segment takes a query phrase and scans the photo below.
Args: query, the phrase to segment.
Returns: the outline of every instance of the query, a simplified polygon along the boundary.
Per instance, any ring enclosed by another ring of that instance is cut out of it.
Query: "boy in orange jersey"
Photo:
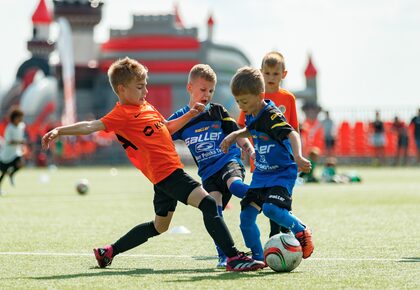
[[[281,111],[289,124],[299,133],[299,125],[298,121],[295,97],[292,93],[282,88],[281,85],[282,80],[286,77],[288,72],[286,69],[284,58],[282,54],[275,51],[273,51],[266,54],[262,60],[261,69],[264,79],[265,89],[264,98],[273,102]],[[280,228],[277,224],[270,220],[270,237],[280,232]],[[245,125],[245,114],[241,111],[238,120],[238,125],[243,128]],[[254,170],[254,161],[250,158],[251,172]],[[285,228],[283,231],[287,231]]]
[[[49,143],[61,135],[85,135],[102,130],[115,133],[130,160],[154,185],[154,202],[155,217],[154,221],[139,224],[113,244],[100,248],[95,248],[94,251],[99,267],[103,268],[111,264],[114,256],[133,248],[166,231],[170,223],[178,201],[194,206],[202,211],[205,226],[210,235],[228,257],[226,271],[246,271],[255,270],[265,267],[264,263],[253,260],[237,250],[223,219],[219,217],[215,200],[201,186],[185,172],[172,140],[171,135],[185,125],[189,120],[203,111],[205,106],[199,103],[195,103],[190,112],[169,122],[150,104],[145,100],[147,93],[147,69],[137,61],[127,58],[113,62],[108,71],[108,75],[110,83],[119,100],[111,112],[99,120],[79,122],[74,124],[58,127],[50,131],[43,136],[42,145],[44,149],[48,148]]]

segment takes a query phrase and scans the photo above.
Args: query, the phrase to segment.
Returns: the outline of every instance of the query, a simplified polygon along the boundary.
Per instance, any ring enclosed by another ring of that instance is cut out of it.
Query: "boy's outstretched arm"
[[[197,102],[194,105],[187,113],[178,118],[169,121],[165,121],[165,124],[170,134],[172,135],[179,130],[185,125],[193,118],[205,110],[205,105]]]
[[[311,164],[309,160],[308,160],[302,156],[301,143],[299,134],[295,131],[291,131],[288,135],[289,140],[291,144],[292,149],[296,164],[298,165],[299,170],[303,171],[304,172],[310,172],[311,168]]]
[[[221,150],[225,153],[227,153],[229,149],[230,146],[237,141],[237,137],[238,138],[252,137],[246,127],[239,130],[233,132],[226,136],[223,140],[220,145]]]
[[[43,137],[41,142],[43,150],[49,148],[49,143],[56,138],[61,135],[87,135],[100,130],[105,130],[105,125],[99,120],[95,120],[93,121],[84,121],[75,123],[70,125],[57,127],[46,133]]]
[[[255,159],[255,151],[253,146],[249,140],[248,138],[237,138],[236,142],[237,142],[238,145],[243,151],[247,153],[247,154],[250,158]]]

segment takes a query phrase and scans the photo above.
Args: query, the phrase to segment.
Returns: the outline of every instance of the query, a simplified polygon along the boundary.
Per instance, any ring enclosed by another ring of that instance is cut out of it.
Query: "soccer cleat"
[[[265,267],[265,263],[258,261],[246,256],[243,252],[242,252],[237,255],[238,256],[231,257],[227,259],[226,271],[242,272],[243,271],[253,271],[264,268]]]
[[[93,251],[95,255],[95,257],[100,268],[104,268],[110,265],[111,265],[113,258],[112,253],[113,255],[113,250],[112,246],[108,245],[110,246],[106,246],[103,248],[97,248],[93,249]]]
[[[313,245],[311,232],[309,228],[305,228],[305,230],[297,233],[296,234],[295,236],[301,245],[303,254],[302,257],[305,259],[311,256],[312,253],[314,249],[314,245]]]
[[[223,255],[224,256],[219,256],[219,258],[218,262],[216,266],[216,268],[222,269],[226,268],[227,264],[227,259],[228,259],[227,257]]]

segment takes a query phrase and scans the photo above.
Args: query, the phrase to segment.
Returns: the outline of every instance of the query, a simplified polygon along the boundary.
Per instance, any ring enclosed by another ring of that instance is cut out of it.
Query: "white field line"
[[[0,256],[46,256],[59,257],[63,256],[82,257],[88,256],[93,258],[93,253],[66,253],[44,252],[0,252]],[[393,262],[408,260],[404,258],[335,258],[310,258],[305,261],[376,261],[380,262],[389,261],[395,261]],[[142,254],[120,254],[119,256],[125,257],[138,258],[178,258],[183,259],[188,258],[193,259],[196,257],[189,255],[164,255]]]

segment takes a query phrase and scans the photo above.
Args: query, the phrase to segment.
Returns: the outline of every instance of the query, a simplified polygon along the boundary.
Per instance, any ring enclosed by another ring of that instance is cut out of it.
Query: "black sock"
[[[6,174],[6,171],[1,171],[0,180],[0,185],[1,183],[3,178]]]
[[[215,201],[212,197],[208,195],[200,202],[199,207],[203,214],[203,218],[205,226],[208,232],[215,242],[222,250],[228,257],[233,257],[237,255],[238,251],[234,245],[234,243],[229,231],[223,219],[218,215],[217,206]]]
[[[156,229],[154,225],[153,221],[149,222],[138,225],[132,229],[126,234],[113,244],[112,243],[113,251],[113,256],[131,249],[146,242],[150,238],[159,235],[159,233]]]
[[[13,166],[11,171],[9,172],[9,176],[12,177],[13,177],[13,175],[21,168],[19,167]]]
[[[275,235],[279,233],[280,233],[281,226],[277,224],[277,223],[270,219],[270,232],[269,236],[270,238]]]

